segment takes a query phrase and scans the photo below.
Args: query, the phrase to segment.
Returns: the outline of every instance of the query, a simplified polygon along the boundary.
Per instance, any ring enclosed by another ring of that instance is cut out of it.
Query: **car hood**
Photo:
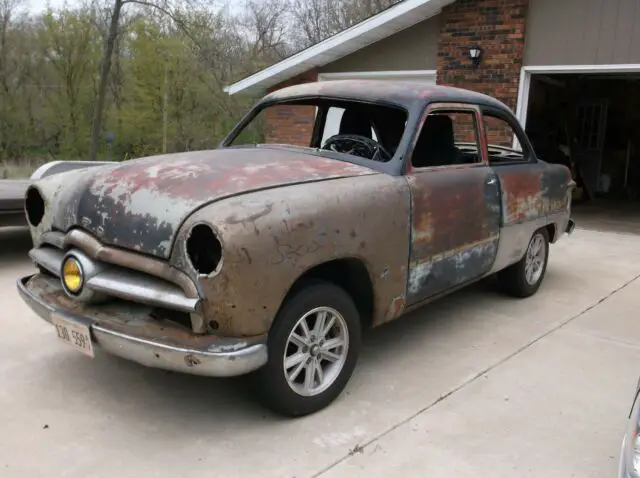
[[[292,150],[259,148],[223,149],[157,156],[57,175],[42,180],[38,184],[52,206],[53,211],[52,226],[65,231],[73,227],[81,227],[94,235],[103,243],[138,251],[161,258],[168,258],[176,235],[181,225],[188,216],[198,209],[217,200],[253,191],[281,186],[377,173],[371,169],[350,163]]]

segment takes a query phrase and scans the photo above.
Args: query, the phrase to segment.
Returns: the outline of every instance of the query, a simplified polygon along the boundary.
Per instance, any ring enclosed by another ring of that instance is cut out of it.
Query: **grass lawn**
[[[26,158],[18,161],[0,161],[0,179],[28,179],[35,170],[43,164],[52,160],[51,159],[45,158]]]

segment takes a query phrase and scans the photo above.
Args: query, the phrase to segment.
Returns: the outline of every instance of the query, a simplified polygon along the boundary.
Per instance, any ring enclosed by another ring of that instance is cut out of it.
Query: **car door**
[[[502,110],[489,107],[482,107],[482,120],[486,138],[488,163],[499,179],[501,194],[501,241],[497,259],[493,269],[497,271],[519,260],[522,256],[534,231],[538,228],[546,224],[546,217],[549,212],[549,205],[556,203],[544,197],[545,192],[552,193],[553,179],[548,177],[549,173],[545,163],[538,162],[527,138],[514,117]]]
[[[455,288],[489,273],[495,260],[499,237],[500,204],[499,185],[496,175],[487,164],[484,146],[480,110],[473,105],[439,103],[430,105],[425,112],[420,130],[415,133],[414,144],[405,169],[411,193],[411,239],[407,291],[407,305],[415,304]]]

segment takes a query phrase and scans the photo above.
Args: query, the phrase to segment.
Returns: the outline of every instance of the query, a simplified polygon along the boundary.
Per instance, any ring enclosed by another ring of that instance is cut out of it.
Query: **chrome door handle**
[[[492,185],[496,184],[497,181],[496,178],[492,178],[488,180],[487,180],[486,184],[488,185]]]

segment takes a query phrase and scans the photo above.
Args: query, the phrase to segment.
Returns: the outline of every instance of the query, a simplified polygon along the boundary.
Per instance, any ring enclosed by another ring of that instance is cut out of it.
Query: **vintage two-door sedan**
[[[362,328],[383,325],[432,300],[495,273],[506,292],[521,298],[535,294],[545,274],[550,245],[574,229],[570,214],[573,181],[568,168],[539,160],[515,117],[505,105],[490,97],[461,89],[404,82],[340,81],[311,83],[286,88],[263,97],[215,150],[162,155],[61,173],[37,181],[26,193],[25,209],[34,245],[29,254],[39,271],[18,281],[19,294],[38,315],[54,325],[59,338],[93,358],[95,347],[150,367],[209,376],[252,375],[263,403],[280,413],[298,417],[329,405],[345,388],[358,360]],[[261,130],[266,140],[251,140]],[[291,129],[272,127],[277,124],[295,125]]]

